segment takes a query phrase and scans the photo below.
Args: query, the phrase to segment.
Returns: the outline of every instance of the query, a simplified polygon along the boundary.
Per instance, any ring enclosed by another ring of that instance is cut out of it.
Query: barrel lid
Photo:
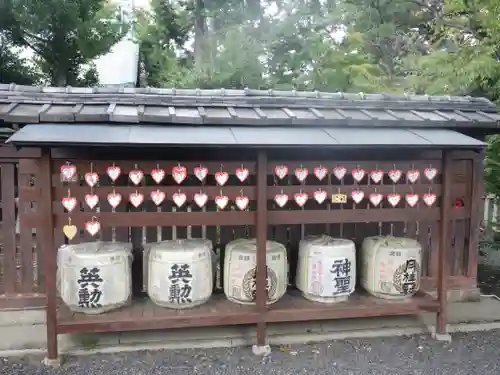
[[[208,240],[204,239],[178,239],[174,240],[167,240],[153,244],[150,248],[153,251],[181,251],[212,250],[212,242]]]

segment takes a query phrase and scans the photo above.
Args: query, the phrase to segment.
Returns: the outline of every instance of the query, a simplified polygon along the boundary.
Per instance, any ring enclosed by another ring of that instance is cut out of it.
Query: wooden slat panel
[[[17,279],[16,250],[16,235],[15,230],[16,222],[15,191],[15,165],[11,163],[0,165],[1,191],[1,197],[3,204],[2,214],[3,222],[3,249],[4,287],[7,294],[15,292],[15,287]]]
[[[34,285],[34,272],[38,270],[34,270],[33,247],[33,229],[34,228],[20,225],[19,238],[20,244],[19,251],[21,258],[21,292],[25,293],[33,291]],[[33,172],[37,170],[37,165],[34,160],[26,159],[19,160],[18,182],[18,186],[29,186],[32,182],[33,176]],[[20,205],[24,207],[18,207],[18,215],[23,216],[26,202],[20,200]],[[37,276],[44,275],[40,271]],[[37,256],[37,260],[41,258]]]

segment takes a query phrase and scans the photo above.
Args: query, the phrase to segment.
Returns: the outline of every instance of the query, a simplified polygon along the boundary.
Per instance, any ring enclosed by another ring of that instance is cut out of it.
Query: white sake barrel
[[[388,299],[403,299],[414,295],[418,290],[420,286],[422,255],[422,247],[416,240],[408,238],[403,238],[375,236],[366,238],[363,242],[361,254],[362,258],[361,283],[364,289],[376,297]]]
[[[57,259],[57,285],[62,300],[72,311],[88,314],[98,314],[118,308],[128,304],[132,296],[132,286],[131,267],[133,258],[132,251],[132,245],[128,243],[96,242],[90,242],[72,245],[64,245],[59,249]]]
[[[320,236],[309,236],[299,242],[299,253],[296,278],[296,285],[306,299],[316,302],[325,303],[332,303],[345,301],[355,291],[356,275],[356,250],[354,242],[346,239],[339,239],[324,235]]]
[[[152,301],[160,306],[176,309],[191,308],[205,303],[212,296],[213,282],[213,261],[212,242],[204,239],[180,239],[165,241],[152,245],[149,249],[146,259],[148,265],[147,280],[147,292]]]
[[[230,301],[242,304],[255,304],[256,290],[257,245],[255,239],[237,239],[227,244],[225,251],[224,274],[224,291],[227,297]],[[285,246],[277,242],[267,240],[266,247],[267,271],[267,303],[271,304],[279,300],[286,292],[288,277],[287,252]]]

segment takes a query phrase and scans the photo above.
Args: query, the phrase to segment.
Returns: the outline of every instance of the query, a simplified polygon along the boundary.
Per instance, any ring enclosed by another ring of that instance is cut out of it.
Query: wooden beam
[[[258,151],[257,172],[257,212],[256,225],[257,247],[257,264],[256,297],[257,309],[260,314],[264,314],[266,310],[267,297],[267,262],[266,258],[267,238],[267,156],[264,150]],[[257,323],[257,345],[261,346],[265,345],[266,339],[266,329],[264,320]]]
[[[438,259],[438,271],[437,288],[439,307],[436,319],[436,332],[439,334],[446,334],[446,320],[447,292],[448,248],[450,245],[450,238],[448,229],[451,218],[452,202],[451,190],[452,186],[453,162],[448,151],[444,151],[443,155],[442,197],[440,211],[440,225]]]
[[[485,155],[483,151],[476,156],[473,160],[472,171],[472,184],[470,212],[469,231],[469,241],[466,274],[468,277],[477,278],[478,253],[480,226],[481,220],[483,217],[484,204],[483,200],[484,190],[484,181],[483,183],[484,167],[483,163]]]
[[[54,216],[52,210],[52,205],[53,199],[52,195],[51,174],[52,176],[50,150],[48,149],[42,149],[42,158],[40,162],[40,170],[39,179],[42,190],[40,205],[40,210],[41,220],[39,224],[42,237],[42,249],[44,257],[44,269],[46,284],[46,295],[47,307],[46,311],[47,339],[47,358],[55,360],[58,356],[57,335],[57,299],[56,276],[57,265],[56,262],[56,252],[54,238]]]

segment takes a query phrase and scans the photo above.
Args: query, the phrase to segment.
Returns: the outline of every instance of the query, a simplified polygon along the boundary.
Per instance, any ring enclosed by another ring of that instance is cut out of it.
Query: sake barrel
[[[233,302],[243,304],[255,304],[256,294],[256,276],[257,254],[257,244],[255,239],[237,239],[227,244],[225,251],[224,274],[224,291],[227,298]],[[287,254],[285,246],[275,241],[267,241],[266,246],[266,255],[267,263],[266,282],[267,304],[271,304],[279,300],[286,292],[288,280],[288,273]]]
[[[132,245],[128,243],[96,242],[90,242],[72,245],[64,245],[58,250],[57,263],[57,285],[62,300],[72,311],[88,314],[100,314],[126,305],[130,302],[132,294],[132,286],[131,267],[133,258],[132,251]]]
[[[182,309],[191,308],[203,304],[211,297],[213,286],[213,261],[212,242],[204,239],[179,239],[160,242],[151,246],[146,260],[148,265],[147,280],[147,293],[151,300],[157,305],[174,309]]]
[[[418,291],[420,285],[422,254],[422,248],[418,241],[409,238],[376,236],[365,238],[362,244],[361,255],[362,259],[361,278],[361,284],[365,290],[376,297],[388,299],[402,299],[410,297]]]
[[[345,301],[355,291],[356,275],[356,249],[353,241],[345,239],[333,238],[329,236],[323,235],[321,236],[309,236],[300,241],[299,246],[299,253],[296,277],[296,285],[306,299],[316,302],[325,303],[333,303]]]

